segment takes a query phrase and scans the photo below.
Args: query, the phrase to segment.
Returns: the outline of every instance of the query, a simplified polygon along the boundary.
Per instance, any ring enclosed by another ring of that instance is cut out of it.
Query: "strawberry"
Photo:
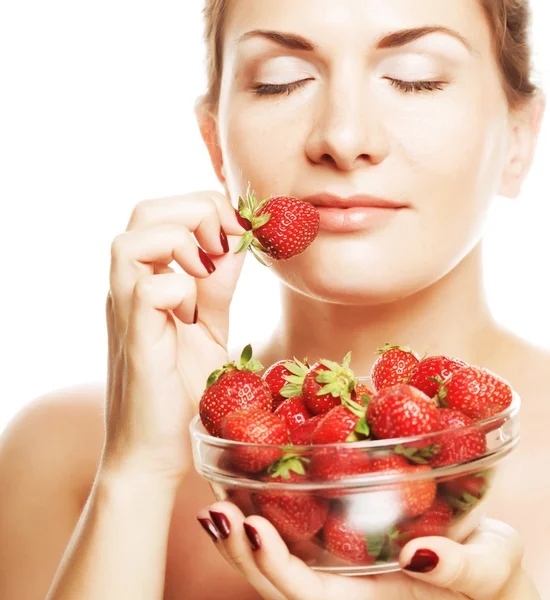
[[[338,481],[348,477],[365,474],[369,472],[371,468],[369,455],[362,450],[355,448],[329,447],[321,447],[313,451],[310,461],[309,468],[309,472],[312,479],[326,481]]]
[[[376,391],[380,391],[385,388],[394,386],[401,383],[404,383],[420,360],[419,356],[411,349],[405,346],[395,346],[387,343],[384,347],[378,350],[379,357],[375,362],[371,370],[371,377],[373,385]]]
[[[463,463],[484,455],[487,450],[486,438],[482,431],[474,427],[474,420],[457,410],[442,408],[438,409],[439,428],[443,433],[437,436],[435,442],[440,448],[428,461],[432,467]],[[446,430],[454,430],[449,432]]]
[[[302,424],[309,420],[312,416],[304,402],[303,396],[299,395],[285,400],[273,413],[284,420],[291,431]]]
[[[408,380],[405,382],[422,391],[431,398],[437,395],[441,384],[453,373],[468,366],[465,362],[459,359],[445,356],[431,356],[423,359],[415,366]]]
[[[323,529],[323,536],[325,543],[325,547],[331,554],[351,563],[362,565],[369,565],[374,564],[383,547],[384,536],[367,535],[355,526],[343,515],[337,512],[330,512]]]
[[[278,361],[269,367],[264,373],[263,378],[268,384],[271,390],[273,401],[273,410],[275,410],[287,399],[301,394],[301,384],[309,369],[307,365],[295,359],[293,361],[285,360]],[[292,383],[293,377],[301,377],[298,385]]]
[[[441,385],[438,395],[440,403],[444,407],[459,410],[476,421],[490,417],[503,411],[511,404],[513,397],[512,387],[503,379],[489,370],[481,367],[469,366],[455,372]]]
[[[441,483],[441,487],[446,498],[453,508],[460,512],[466,512],[470,510],[484,497],[488,490],[493,473],[492,468],[482,471],[457,478],[450,479]]]
[[[329,506],[328,501],[324,498],[313,496],[305,492],[277,491],[273,489],[257,494],[254,499],[259,512],[273,524],[286,542],[293,542],[307,540],[316,535],[323,526],[327,517]],[[270,474],[260,479],[272,483],[303,483],[309,481],[299,456],[287,454],[270,468]]]
[[[427,434],[437,430],[438,422],[438,415],[436,405],[422,392],[407,384],[400,384],[393,387],[381,390],[370,402],[367,409],[367,421],[374,436],[379,439],[387,439]]]
[[[311,439],[313,444],[327,444],[343,442],[351,442],[366,438],[369,434],[369,429],[365,419],[365,408],[361,405],[349,400],[340,405],[333,408],[327,413],[322,418],[314,432]]]
[[[243,350],[239,364],[232,362],[215,371],[209,376],[206,389],[199,403],[199,411],[201,422],[210,434],[217,437],[221,436],[221,423],[224,417],[232,412],[254,408],[267,411],[272,411],[272,399],[269,387],[256,372],[263,369],[263,365],[252,357],[252,349],[249,344]]]
[[[356,402],[365,405],[370,401],[375,394],[369,387],[363,384],[357,384],[355,388],[351,393],[351,399]],[[363,396],[367,396],[366,400]]]
[[[310,445],[312,442],[311,437],[317,426],[319,421],[323,419],[324,415],[316,415],[290,431],[290,439],[292,444],[297,446],[304,445]]]
[[[254,256],[263,264],[268,265],[261,256],[261,252],[276,260],[286,260],[298,255],[307,249],[316,238],[319,232],[320,216],[316,208],[310,204],[289,196],[283,196],[272,198],[267,198],[258,204],[255,192],[248,191],[245,200],[239,196],[239,214],[246,221],[250,221],[251,229],[243,234],[241,244],[235,253],[241,252],[249,248]]]
[[[425,472],[431,471],[431,467],[424,465],[410,465],[404,457],[396,455],[389,455],[385,457],[373,458],[371,462],[371,472],[395,473],[397,475],[407,474],[412,479],[394,484],[391,483],[387,486],[389,490],[395,489],[401,503],[403,514],[407,517],[414,517],[419,515],[426,511],[433,503],[436,496],[437,486],[434,478],[428,477],[424,478],[414,479],[416,475]]]
[[[237,411],[228,415],[222,420],[221,431],[224,439],[252,444],[282,446],[288,443],[289,434],[288,427],[279,417],[270,412],[256,409],[251,409],[243,411]],[[231,461],[237,468],[249,473],[261,472],[285,453],[279,448],[269,448],[250,446],[245,446],[230,449]]]
[[[390,536],[401,547],[413,539],[421,537],[434,536],[444,536],[453,519],[454,511],[448,502],[443,498],[437,497],[431,507],[426,510],[421,516],[412,520],[400,524]]]
[[[310,411],[315,414],[327,413],[331,408],[341,404],[342,400],[351,398],[351,394],[358,382],[349,366],[351,358],[351,352],[345,356],[342,366],[332,361],[323,359],[313,365],[303,380],[302,389],[304,400]]]

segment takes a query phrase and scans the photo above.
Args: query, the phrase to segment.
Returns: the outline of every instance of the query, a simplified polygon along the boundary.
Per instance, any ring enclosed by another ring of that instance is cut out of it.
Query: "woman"
[[[526,6],[511,0],[262,0],[208,0],[206,8],[211,88],[196,110],[200,128],[225,195],[209,191],[139,203],[125,231],[114,240],[108,300],[109,362],[107,389],[53,395],[29,408],[5,433],[0,453],[2,546],[0,595],[4,600],[81,599],[337,598],[533,599],[550,590],[545,568],[550,556],[540,532],[550,524],[545,509],[550,493],[538,476],[550,449],[540,424],[549,413],[540,393],[550,354],[526,343],[494,323],[483,293],[481,243],[484,218],[495,194],[517,197],[530,166],[545,104],[530,80]],[[320,577],[289,556],[274,530],[261,518],[246,519],[253,550],[242,526],[243,516],[233,505],[213,502],[208,486],[193,472],[187,428],[210,372],[238,354],[227,351],[229,308],[245,256],[234,251],[243,232],[232,207],[250,180],[259,198],[284,193],[342,209],[325,218],[317,241],[302,255],[270,267],[282,282],[283,318],[274,336],[255,352],[264,365],[289,356],[340,357],[351,349],[356,372],[369,372],[377,348],[387,340],[454,356],[490,368],[511,381],[523,397],[523,444],[505,468],[494,495],[490,516],[463,546],[437,537],[412,541],[402,551],[402,573],[368,579]],[[353,202],[364,206],[382,199],[392,206],[384,210],[344,212]],[[197,515],[216,542],[214,546],[196,524]],[[176,273],[168,266],[174,258],[185,272]]]

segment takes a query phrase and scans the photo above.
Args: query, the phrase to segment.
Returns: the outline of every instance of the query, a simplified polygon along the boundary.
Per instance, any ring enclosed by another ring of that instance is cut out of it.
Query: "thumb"
[[[523,545],[517,532],[504,523],[491,519],[485,519],[482,523],[467,540],[463,545],[443,537],[432,537],[418,538],[408,543],[402,550],[399,561],[405,574],[439,587],[464,594],[473,600],[492,600],[506,584],[520,564],[523,553]]]

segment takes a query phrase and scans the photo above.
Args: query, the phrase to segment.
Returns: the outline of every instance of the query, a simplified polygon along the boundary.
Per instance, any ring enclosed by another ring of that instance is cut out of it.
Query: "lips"
[[[341,196],[325,193],[321,193],[301,198],[302,200],[320,208],[334,208],[338,209],[361,208],[374,208],[397,209],[406,207],[405,204],[369,195],[360,194],[348,196]]]

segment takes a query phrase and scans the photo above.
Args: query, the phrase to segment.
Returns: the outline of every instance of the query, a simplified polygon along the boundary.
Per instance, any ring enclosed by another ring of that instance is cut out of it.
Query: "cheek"
[[[500,108],[497,100],[484,99],[482,93],[469,96],[449,93],[446,99],[433,98],[433,102],[426,102],[424,107],[411,115],[401,115],[391,123],[391,135],[401,164],[405,163],[407,169],[418,185],[435,190],[441,204],[440,194],[444,192],[446,209],[451,208],[453,198],[460,200],[460,205],[479,206],[490,202],[498,189],[506,151],[506,112]]]

